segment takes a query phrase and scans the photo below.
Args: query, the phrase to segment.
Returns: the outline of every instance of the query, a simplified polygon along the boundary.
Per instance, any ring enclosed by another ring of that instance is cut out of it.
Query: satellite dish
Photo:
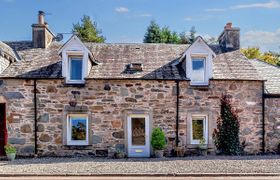
[[[58,33],[56,37],[55,36],[56,41],[60,42],[61,41],[63,40],[63,34],[62,33]]]

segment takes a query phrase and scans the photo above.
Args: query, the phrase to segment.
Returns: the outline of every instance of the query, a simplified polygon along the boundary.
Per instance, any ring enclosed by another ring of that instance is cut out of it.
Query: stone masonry
[[[153,127],[161,127],[165,132],[168,137],[175,137],[176,121],[176,83],[173,81],[160,81],[148,80],[144,81],[134,80],[87,80],[84,87],[66,86],[61,78],[56,80],[37,80],[38,136],[38,149],[39,155],[51,155],[60,156],[80,154],[103,156],[111,155],[116,148],[126,150],[126,115],[132,112],[137,112],[142,111],[152,114],[151,122]],[[262,81],[211,81],[209,87],[205,88],[197,88],[189,86],[189,81],[180,81],[179,112],[179,132],[180,144],[186,147],[187,151],[195,147],[189,143],[190,134],[189,133],[189,117],[193,114],[203,113],[208,115],[209,124],[208,131],[210,148],[214,147],[212,137],[213,130],[216,126],[216,122],[220,109],[220,98],[222,94],[226,93],[232,96],[232,101],[233,107],[237,110],[241,125],[240,130],[240,136],[241,140],[246,142],[246,151],[252,154],[259,153],[261,149],[262,125],[261,127],[262,117]],[[5,86],[0,85],[0,97],[1,103],[6,100],[7,106],[8,141],[19,149],[18,155],[33,155],[34,151],[34,125],[33,80],[15,80],[9,79],[2,82]],[[77,146],[66,146],[63,139],[65,138],[65,114],[72,111],[85,112],[90,115],[91,123],[90,128],[91,130],[90,145],[81,147]],[[73,94],[76,94],[77,104],[74,109],[69,106],[69,101],[73,98]],[[168,151],[172,148],[171,142],[169,142]]]
[[[269,98],[265,99],[265,116],[266,130],[265,128],[266,136],[266,150],[269,152],[277,152],[277,147],[280,143],[280,98]]]

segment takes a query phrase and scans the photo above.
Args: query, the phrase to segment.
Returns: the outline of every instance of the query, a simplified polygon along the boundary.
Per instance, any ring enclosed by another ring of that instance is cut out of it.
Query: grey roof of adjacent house
[[[255,59],[250,61],[257,70],[262,77],[267,80],[265,83],[265,89],[266,93],[271,94],[280,94],[280,67],[275,66],[259,60]]]
[[[96,61],[101,62],[93,66],[87,78],[102,79],[163,79],[174,79],[182,80],[186,79],[184,70],[179,61],[182,55],[189,45],[159,44],[119,44],[97,43],[84,43],[87,48],[91,51]],[[35,78],[62,78],[61,58],[58,54],[61,44],[56,42],[52,43],[48,48],[44,49],[36,48],[32,48],[32,43],[29,41],[19,42],[5,42],[19,54],[20,61],[12,63],[0,76],[1,77]],[[213,79],[246,80],[262,80],[255,68],[240,51],[235,51],[226,53],[222,53],[218,45],[209,45],[217,55],[213,63]],[[126,68],[131,63],[139,63],[143,64],[143,72],[127,73]]]

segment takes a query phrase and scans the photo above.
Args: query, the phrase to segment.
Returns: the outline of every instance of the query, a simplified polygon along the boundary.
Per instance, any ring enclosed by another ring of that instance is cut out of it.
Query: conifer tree
[[[146,34],[145,34],[143,42],[146,43],[161,43],[161,30],[159,25],[153,20],[149,23],[151,24],[148,26]]]
[[[81,24],[78,22],[77,24],[73,24],[73,27],[72,32],[77,34],[77,35],[82,41],[87,42],[93,42],[100,43],[105,42],[105,37],[101,35],[101,30],[97,29],[97,25],[96,22],[92,22],[89,16],[84,15],[82,19],[81,20]]]
[[[217,148],[220,152],[221,154],[230,155],[236,155],[240,154],[241,150],[240,148],[239,133],[239,123],[238,118],[235,111],[232,109],[230,101],[227,95],[223,95],[221,99],[221,109],[220,116],[217,121],[217,130],[215,130],[213,135],[214,137],[214,141]]]

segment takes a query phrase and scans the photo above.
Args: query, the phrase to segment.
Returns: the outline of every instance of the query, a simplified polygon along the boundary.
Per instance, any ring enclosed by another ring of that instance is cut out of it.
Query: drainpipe
[[[265,89],[264,80],[262,86],[263,91],[262,96],[262,153],[265,153]]]
[[[35,78],[34,81],[34,140],[35,156],[36,156],[38,152],[37,145],[37,138],[38,140],[37,133],[37,82]]]
[[[179,82],[180,81],[176,80],[176,147],[178,147],[179,141],[179,97],[180,93],[179,86]]]

